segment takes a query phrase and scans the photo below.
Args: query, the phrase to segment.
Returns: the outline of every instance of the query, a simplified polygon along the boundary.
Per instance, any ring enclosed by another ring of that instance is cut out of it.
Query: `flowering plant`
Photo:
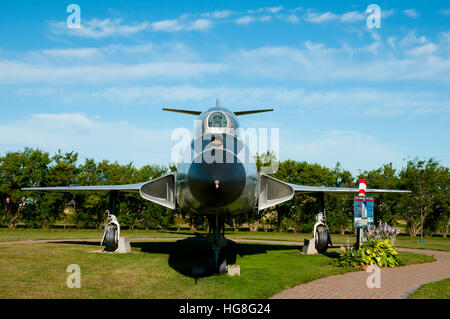
[[[378,226],[370,227],[365,231],[363,233],[362,242],[359,249],[357,250],[349,244],[349,240],[347,238],[347,244],[344,248],[345,252],[340,254],[338,260],[338,265],[343,266],[350,266],[377,265],[380,267],[395,267],[401,265],[401,262],[396,251],[392,246],[396,236],[400,233],[400,228],[391,226],[388,224],[380,221]]]
[[[389,239],[382,240],[369,240],[362,243],[360,249],[357,250],[347,244],[345,253],[340,253],[337,264],[340,266],[352,266],[377,265],[380,267],[395,267],[401,265],[401,262],[398,256],[398,253],[392,246]]]
[[[391,226],[387,223],[385,223],[380,220],[378,226],[375,226],[367,228],[367,231],[364,232],[362,240],[363,242],[369,240],[374,240],[376,241],[389,239],[392,244],[396,243],[395,242],[395,238],[400,232],[400,228]]]

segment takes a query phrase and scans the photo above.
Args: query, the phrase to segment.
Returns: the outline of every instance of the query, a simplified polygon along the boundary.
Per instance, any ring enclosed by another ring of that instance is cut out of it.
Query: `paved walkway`
[[[381,269],[381,288],[368,288],[366,283],[367,279],[372,273],[361,271],[331,276],[323,278],[285,290],[271,297],[273,299],[345,299],[349,298],[358,299],[394,299],[405,298],[422,285],[434,281],[450,278],[450,252],[435,251],[416,249],[397,248],[398,251],[402,251],[418,253],[435,256],[436,261],[431,263],[419,264],[412,265],[395,268],[385,268]]]

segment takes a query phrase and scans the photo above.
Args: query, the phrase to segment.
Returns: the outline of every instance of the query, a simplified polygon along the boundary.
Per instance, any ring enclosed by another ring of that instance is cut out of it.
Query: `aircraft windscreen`
[[[227,127],[227,119],[225,115],[221,112],[214,112],[209,116],[208,121],[208,126],[211,127]]]

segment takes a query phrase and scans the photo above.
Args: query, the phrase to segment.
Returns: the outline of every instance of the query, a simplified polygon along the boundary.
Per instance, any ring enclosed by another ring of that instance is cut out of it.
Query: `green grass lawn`
[[[120,254],[96,253],[102,248],[92,243],[75,243],[16,244],[0,246],[0,298],[239,298],[267,298],[287,288],[323,277],[352,271],[356,269],[332,266],[339,250],[333,249],[326,255],[300,255],[296,246],[237,243],[235,247],[236,251],[235,263],[241,266],[241,277],[209,276],[195,279],[191,272],[193,264],[202,262],[198,257],[197,241],[191,239],[174,242],[138,242],[132,243],[133,254]],[[70,264],[78,264],[81,269],[81,289],[66,288],[67,273],[65,268]],[[435,258],[420,254],[400,253],[401,260],[406,264],[429,262]],[[86,232],[91,236],[97,233]]]
[[[104,231],[91,229],[84,230],[72,229],[50,229],[46,230],[38,229],[10,229],[0,228],[0,241],[11,241],[26,240],[49,239],[101,239]],[[307,233],[277,232],[255,232],[241,231],[239,232],[227,232],[226,237],[232,239],[246,239],[265,240],[288,241],[296,241],[303,242],[304,238],[311,238],[312,234]],[[419,237],[412,237],[404,235],[399,235],[396,240],[395,246],[405,248],[428,249],[433,250],[450,251],[450,238],[434,237],[426,237],[421,245]],[[171,238],[185,238],[204,234],[207,232],[175,231],[139,230],[122,230],[121,235],[133,238],[146,237]],[[340,235],[338,234],[331,234],[333,244],[341,244],[346,243],[347,239],[352,243],[356,242],[353,234]]]
[[[408,297],[410,299],[450,299],[450,278],[445,280],[437,281],[432,283],[426,284],[422,286]]]
[[[44,229],[27,229],[23,228],[13,229],[0,228],[0,242],[9,241],[34,240],[53,239],[101,239],[103,234],[103,229],[67,229],[55,228],[43,230]],[[142,237],[177,238],[185,238],[194,235],[194,232],[190,233],[180,232],[164,232],[156,230],[121,230],[121,236],[136,238]]]

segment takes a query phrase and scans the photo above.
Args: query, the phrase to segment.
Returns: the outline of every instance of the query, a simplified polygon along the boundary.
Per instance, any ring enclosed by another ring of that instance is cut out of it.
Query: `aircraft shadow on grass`
[[[145,253],[156,253],[169,255],[168,263],[170,267],[185,276],[196,279],[210,276],[215,274],[214,263],[214,254],[212,248],[212,244],[203,236],[198,236],[178,240],[174,242],[170,241],[164,242],[140,241],[132,242],[131,246],[139,249]],[[237,255],[243,257],[247,255],[262,254],[275,250],[301,250],[302,246],[253,243],[236,243],[232,240],[228,240],[227,245],[220,251],[219,262],[222,262],[225,258],[227,264],[235,264]],[[57,243],[70,244],[75,244],[99,246],[99,242],[73,241],[62,241]],[[335,252],[330,252],[323,254],[331,258],[336,258],[339,254]]]
[[[179,240],[175,242],[136,242],[132,243],[133,247],[139,247],[142,252],[155,253],[169,254],[169,266],[181,274],[195,279],[210,276],[215,274],[214,263],[214,255],[211,243],[206,238],[198,236]],[[227,245],[220,250],[219,263],[226,259],[226,264],[235,264],[237,255],[242,257],[246,255],[261,254],[267,253],[268,250],[284,250],[299,249],[298,246],[278,245],[272,245],[245,243],[237,243],[227,239]]]

